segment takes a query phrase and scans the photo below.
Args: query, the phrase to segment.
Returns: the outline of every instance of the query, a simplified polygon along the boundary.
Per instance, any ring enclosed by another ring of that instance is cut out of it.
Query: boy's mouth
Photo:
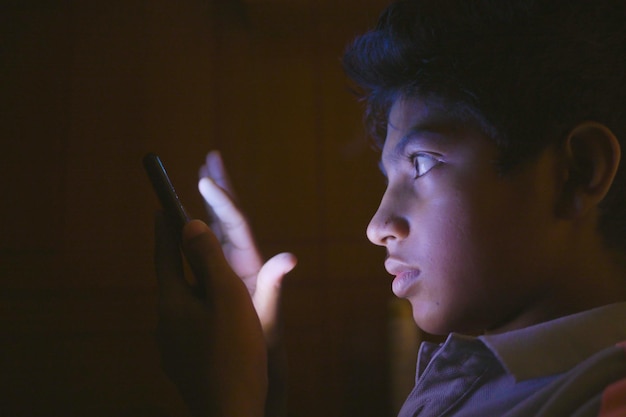
[[[413,286],[418,280],[421,272],[418,268],[408,266],[389,257],[385,262],[385,268],[390,274],[395,276],[392,283],[392,291],[398,298],[406,298],[411,294]]]
[[[406,298],[411,294],[413,286],[418,280],[420,275],[420,270],[409,270],[396,275],[392,282],[392,291],[397,297],[402,298]]]

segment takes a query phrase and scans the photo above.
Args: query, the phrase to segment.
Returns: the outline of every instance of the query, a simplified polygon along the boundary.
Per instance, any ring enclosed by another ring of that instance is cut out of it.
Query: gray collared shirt
[[[606,386],[626,376],[626,355],[616,344],[626,340],[626,302],[606,306],[521,329],[500,334],[475,337],[453,334],[441,345],[426,343],[421,344],[417,363],[416,384],[399,413],[399,417],[432,416],[470,416],[485,417],[500,416],[521,417],[597,416],[602,393]]]

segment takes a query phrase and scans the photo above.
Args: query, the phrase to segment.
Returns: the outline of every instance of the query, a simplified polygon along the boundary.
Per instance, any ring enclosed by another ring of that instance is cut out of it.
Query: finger
[[[210,151],[205,158],[205,163],[199,168],[199,180],[206,178],[211,178],[215,181],[232,196],[232,188],[228,177],[225,172],[224,166],[219,151]],[[220,222],[210,204],[205,201],[205,207],[208,217],[210,226],[212,230],[216,235],[220,241],[224,241],[224,235],[221,227]]]
[[[163,212],[157,212],[155,219],[155,238],[154,261],[157,279],[161,300],[174,300],[180,293],[189,291],[189,287],[184,278],[181,255],[179,247],[178,237],[172,224],[168,220]]]
[[[210,151],[205,158],[205,165],[207,169],[208,177],[212,178],[216,183],[230,195],[232,199],[236,201],[236,197],[234,191],[230,178],[227,172],[220,152],[218,151]]]
[[[295,255],[286,252],[276,255],[271,258],[263,265],[259,271],[257,281],[258,279],[258,286],[279,290],[281,286],[283,277],[292,270],[297,264],[297,259]]]
[[[277,337],[277,325],[279,321],[279,314],[280,298],[283,278],[288,273],[297,265],[297,259],[292,253],[281,253],[268,260],[259,271],[257,279],[257,286],[253,301],[261,322],[266,339],[271,345]]]
[[[222,229],[219,223],[219,220],[211,207],[211,205],[204,201],[204,207],[206,210],[208,218],[208,222],[213,232],[218,238],[221,241],[223,237]],[[209,170],[210,160],[209,155],[213,152],[218,152],[216,151],[212,151],[207,154],[205,158],[205,162],[198,171],[198,180],[201,180],[203,178],[211,178],[210,168]]]
[[[208,300],[210,300],[216,286],[221,285],[228,282],[234,275],[230,269],[221,249],[220,243],[207,225],[203,222],[199,220],[192,220],[187,224],[183,230],[182,243],[184,253],[195,275],[196,279],[202,286],[205,290],[205,294]],[[239,279],[231,280],[237,282],[242,284]]]
[[[210,205],[221,224],[222,232],[231,244],[238,249],[246,250],[255,248],[253,237],[245,218],[236,206],[228,194],[219,185],[209,178],[204,178],[199,181],[198,188],[206,203]]]
[[[199,179],[210,176],[209,173],[209,169],[206,162],[206,157],[205,159],[205,163],[199,168],[199,172],[198,173]]]

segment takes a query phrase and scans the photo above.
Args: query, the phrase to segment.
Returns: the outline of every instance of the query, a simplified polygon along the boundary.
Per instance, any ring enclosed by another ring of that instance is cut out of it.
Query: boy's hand
[[[206,156],[205,164],[200,169],[199,191],[204,198],[209,216],[212,220],[210,226],[220,241],[226,258],[234,271],[246,285],[251,296],[263,329],[268,348],[273,349],[280,344],[280,329],[279,306],[281,286],[284,275],[293,269],[297,262],[295,256],[289,253],[278,254],[264,263],[255,242],[246,218],[236,206],[234,194],[230,181],[219,152],[213,151]]]
[[[155,265],[159,287],[159,319],[157,335],[164,371],[177,387],[194,416],[228,417],[245,416],[263,417],[267,388],[267,359],[265,343],[261,327],[246,288],[228,264],[221,250],[219,242],[205,224],[197,220],[192,221],[185,226],[182,235],[182,249],[194,272],[195,278],[201,285],[195,288],[184,278],[178,238],[162,214],[157,216],[156,231]],[[203,293],[198,295],[197,288],[203,288]]]

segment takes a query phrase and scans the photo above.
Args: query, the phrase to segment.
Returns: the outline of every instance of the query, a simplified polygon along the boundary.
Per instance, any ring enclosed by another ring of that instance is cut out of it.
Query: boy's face
[[[495,165],[498,155],[495,145],[477,129],[451,118],[443,106],[416,99],[400,99],[392,107],[389,118],[388,131],[382,154],[382,169],[389,181],[379,208],[367,228],[368,237],[373,243],[386,247],[388,254],[384,267],[395,277],[392,286],[394,294],[411,302],[416,323],[427,332],[441,334],[453,331],[470,332],[518,327],[531,324],[546,306],[541,304],[557,286],[550,269],[557,266],[559,242],[563,235],[562,227],[555,215],[557,163],[554,150],[546,150],[537,159],[524,165],[511,174],[499,175]]]

